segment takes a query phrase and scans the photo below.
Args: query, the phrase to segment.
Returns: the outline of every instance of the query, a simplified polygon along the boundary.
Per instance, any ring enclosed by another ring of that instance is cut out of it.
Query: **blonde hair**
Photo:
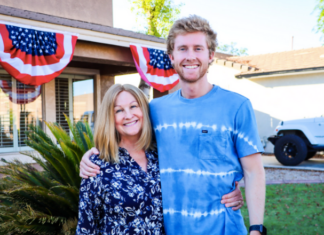
[[[116,129],[115,124],[115,118],[114,109],[115,101],[118,95],[123,91],[129,92],[136,100],[143,113],[143,126],[140,137],[136,144],[138,149],[142,149],[147,150],[152,147],[152,129],[150,120],[149,115],[149,109],[147,97],[145,95],[141,90],[134,86],[127,84],[123,85],[119,84],[114,84],[116,85],[111,86],[105,94],[101,104],[97,119],[96,119],[94,135],[94,142],[96,147],[100,153],[100,158],[112,163],[119,162],[119,156],[118,154],[120,138],[119,134]]]
[[[209,55],[216,51],[217,43],[217,36],[216,32],[214,32],[210,26],[208,21],[205,19],[196,15],[191,15],[191,16],[180,19],[175,22],[171,28],[169,32],[169,34],[167,38],[167,54],[171,55],[174,49],[175,38],[179,35],[188,33],[201,32],[205,34],[206,36],[208,49],[209,51]]]

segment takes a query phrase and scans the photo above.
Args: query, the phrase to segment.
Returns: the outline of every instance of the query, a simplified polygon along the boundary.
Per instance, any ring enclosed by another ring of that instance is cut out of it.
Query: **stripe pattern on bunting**
[[[29,26],[18,26],[5,23],[0,25],[0,64],[8,73],[23,84],[37,86],[49,82],[60,74],[72,59],[77,39],[77,36],[67,33],[50,32],[44,29],[26,28]]]
[[[141,78],[154,88],[162,92],[168,91],[178,84],[179,80],[179,76],[173,68],[169,57],[164,50],[146,47],[139,45],[135,44],[131,44],[130,47],[137,70],[140,74]]]

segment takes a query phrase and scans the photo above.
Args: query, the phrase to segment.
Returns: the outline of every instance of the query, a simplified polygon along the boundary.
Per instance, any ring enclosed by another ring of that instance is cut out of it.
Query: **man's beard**
[[[178,73],[180,80],[187,83],[194,83],[201,79],[203,76],[199,76],[197,79],[193,80],[190,80],[186,79],[184,76],[180,76],[182,75]]]
[[[208,66],[207,69],[204,71],[203,69],[202,73],[199,74],[199,77],[193,80],[187,79],[184,77],[182,71],[181,73],[181,69],[178,69],[178,72],[177,69],[174,65],[173,63],[172,65],[173,67],[176,71],[179,76],[180,80],[187,83],[195,83],[200,80],[200,79],[204,77],[204,76],[208,71]],[[181,67],[180,65],[179,67]]]

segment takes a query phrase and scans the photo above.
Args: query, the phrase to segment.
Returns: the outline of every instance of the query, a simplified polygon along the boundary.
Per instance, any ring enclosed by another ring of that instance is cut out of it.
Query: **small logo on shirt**
[[[202,130],[202,133],[208,133],[208,130]]]

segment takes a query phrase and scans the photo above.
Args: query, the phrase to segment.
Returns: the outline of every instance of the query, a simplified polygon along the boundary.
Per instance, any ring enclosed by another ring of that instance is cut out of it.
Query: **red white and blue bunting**
[[[60,74],[72,59],[77,38],[77,35],[64,32],[53,32],[50,30],[23,25],[18,25],[0,21],[0,65],[12,76],[23,84],[37,86],[49,82]]]
[[[18,104],[27,104],[32,102],[38,98],[40,96],[41,92],[41,85],[37,86],[27,85],[17,82],[16,86],[14,88],[12,81],[4,80],[0,80],[0,87],[4,93],[8,95],[11,102]]]
[[[151,86],[161,92],[163,92],[171,89],[178,84],[179,80],[179,76],[174,69],[171,64],[170,58],[169,57],[164,50],[146,47],[139,45],[135,44],[131,44],[130,47],[136,67],[142,79],[148,83]]]

